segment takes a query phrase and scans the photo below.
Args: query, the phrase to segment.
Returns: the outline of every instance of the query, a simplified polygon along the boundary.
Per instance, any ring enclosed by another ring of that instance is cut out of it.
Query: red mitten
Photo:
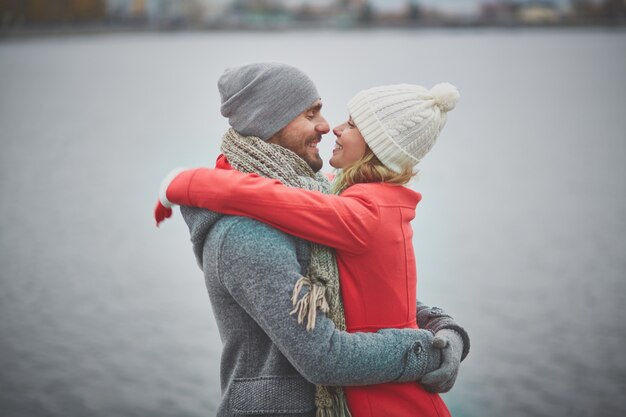
[[[158,227],[160,223],[166,219],[166,218],[170,218],[172,215],[172,209],[164,206],[161,202],[162,201],[157,201],[157,203],[154,210],[154,217],[156,222],[156,226]]]
[[[160,223],[166,219],[172,217],[172,211],[171,207],[174,205],[167,199],[166,193],[169,185],[176,177],[179,174],[185,170],[184,168],[178,168],[171,171],[162,182],[160,188],[159,195],[159,199],[154,210],[154,218],[158,227]]]

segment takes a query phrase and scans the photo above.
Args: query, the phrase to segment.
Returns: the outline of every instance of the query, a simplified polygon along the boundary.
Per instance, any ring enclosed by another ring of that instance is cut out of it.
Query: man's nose
[[[324,134],[328,133],[330,131],[330,127],[327,121],[322,116],[321,119],[317,125],[316,124],[315,128],[318,133]]]

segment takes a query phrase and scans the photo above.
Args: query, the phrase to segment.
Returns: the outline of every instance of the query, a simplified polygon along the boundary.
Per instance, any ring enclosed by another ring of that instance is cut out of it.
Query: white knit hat
[[[357,93],[349,102],[348,107],[352,118],[371,150],[385,166],[394,171],[400,172],[406,167],[416,165],[434,144],[447,119],[447,112],[455,108],[460,96],[457,88],[448,83],[441,83],[428,90],[421,86],[405,84],[374,87]]]

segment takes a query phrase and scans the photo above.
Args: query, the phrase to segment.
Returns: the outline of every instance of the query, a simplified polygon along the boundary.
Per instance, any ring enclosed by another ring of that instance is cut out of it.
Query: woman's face
[[[333,154],[329,162],[331,166],[338,169],[342,169],[359,160],[364,156],[366,149],[366,143],[359,130],[353,122],[351,116],[348,121],[334,128],[333,133],[337,136],[335,147],[333,150]]]

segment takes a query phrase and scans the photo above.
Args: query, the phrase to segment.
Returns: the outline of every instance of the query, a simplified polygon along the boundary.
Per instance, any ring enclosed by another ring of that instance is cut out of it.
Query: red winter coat
[[[297,237],[335,248],[348,332],[373,332],[385,328],[416,328],[416,270],[410,221],[415,217],[415,207],[421,198],[420,194],[405,187],[382,183],[357,184],[346,189],[340,196],[288,187],[278,181],[226,169],[185,171],[173,181],[167,191],[168,200],[179,204],[201,207],[227,214],[251,217]],[[375,385],[344,388],[352,417],[444,417],[451,415],[439,395],[429,393],[418,383],[389,383]]]

